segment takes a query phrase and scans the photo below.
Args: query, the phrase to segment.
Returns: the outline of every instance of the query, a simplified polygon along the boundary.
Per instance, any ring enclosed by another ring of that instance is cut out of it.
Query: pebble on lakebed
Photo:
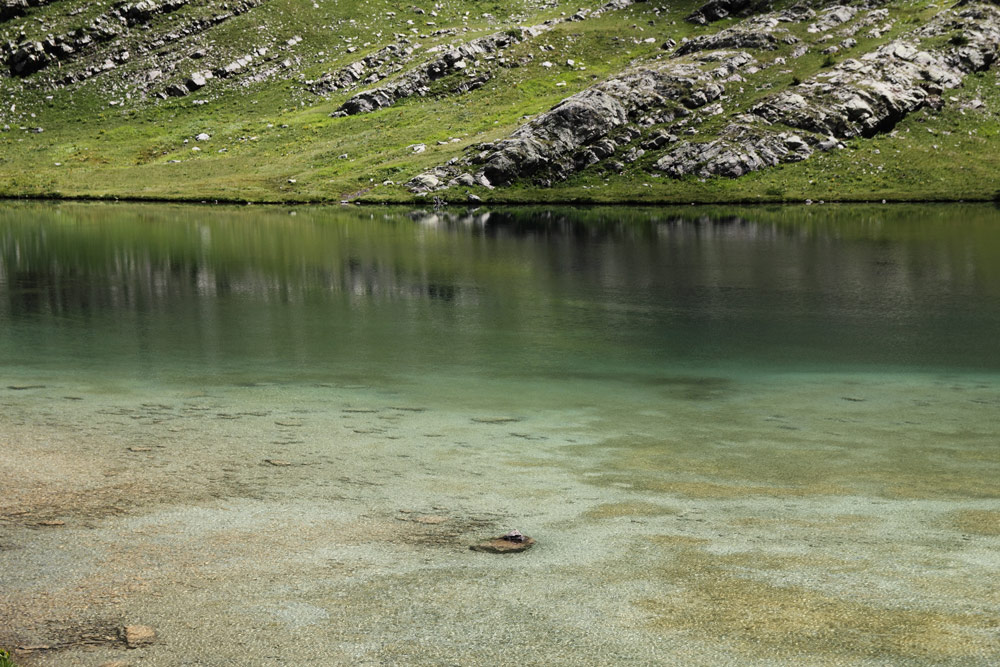
[[[513,530],[504,535],[470,546],[470,550],[481,552],[500,554],[513,553],[517,553],[525,551],[532,547],[536,542],[533,538],[523,535],[518,530]]]
[[[156,638],[156,634],[152,627],[142,625],[129,625],[122,629],[121,634],[128,648],[136,648],[150,644],[154,642]]]

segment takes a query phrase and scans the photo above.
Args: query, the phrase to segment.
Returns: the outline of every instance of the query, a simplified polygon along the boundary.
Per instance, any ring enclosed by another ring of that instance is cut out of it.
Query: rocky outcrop
[[[347,100],[334,114],[343,116],[369,112],[395,104],[398,100],[415,95],[423,95],[429,92],[431,83],[448,75],[461,73],[469,67],[470,63],[480,57],[508,47],[532,33],[530,29],[496,33],[470,41],[446,52],[442,55],[403,75],[385,86],[359,93]],[[469,78],[477,81],[456,82],[456,88],[464,83],[465,87],[463,92],[482,85],[489,77],[488,73],[482,72]]]
[[[943,103],[940,96],[943,90],[958,87],[964,76],[992,65],[1000,50],[1000,9],[978,4],[955,13],[945,12],[920,29],[880,47],[858,59],[847,60],[789,90],[771,96],[751,108],[750,124],[729,126],[719,138],[706,142],[680,144],[655,163],[655,168],[675,177],[687,175],[736,177],[752,171],[809,157],[814,149],[827,150],[838,146],[840,139],[871,136],[891,130],[906,115],[925,106],[939,107]],[[961,34],[960,45],[921,49],[922,43],[950,34]],[[771,129],[777,125],[810,132],[805,137]]]
[[[351,63],[334,73],[327,73],[309,84],[310,91],[319,95],[326,95],[341,89],[351,88],[361,83],[375,83],[402,69],[403,63],[416,52],[408,39],[399,42],[387,45],[374,53]]]
[[[627,8],[632,5],[637,1],[641,2],[645,0],[611,0],[600,7],[592,11],[585,9],[580,10],[567,19],[569,21],[581,21],[589,18],[591,19],[599,17],[608,12]]]
[[[740,27],[733,27],[711,35],[707,35],[693,39],[681,45],[674,54],[674,58],[702,51],[738,48],[743,49],[772,50],[778,48],[778,38],[771,32],[751,30]],[[793,40],[788,44],[797,40],[789,34],[786,38]]]
[[[468,70],[469,64],[516,44],[544,33],[563,22],[584,20],[599,17],[607,12],[627,8],[637,0],[612,0],[593,11],[581,10],[569,17],[552,19],[542,24],[525,28],[515,28],[476,39],[447,50],[444,54],[408,72],[384,86],[359,93],[348,100],[332,115],[336,117],[365,113],[390,106],[405,98],[429,93],[431,83],[453,74],[465,74],[464,80],[456,80],[449,92],[464,93],[480,87],[492,78],[492,72],[487,68]],[[390,46],[370,58],[352,63],[335,74],[326,75],[314,84],[314,92],[321,94],[352,86],[364,77],[367,83],[376,82],[401,69],[401,65],[385,69],[387,61],[400,48]],[[384,68],[368,74],[373,67]]]
[[[0,3],[0,22],[6,21],[12,18],[26,15],[29,9],[46,5],[55,0],[3,0]]]
[[[151,20],[154,16],[173,12],[187,5],[188,0],[166,0],[159,4],[152,0],[143,0],[137,3],[119,3],[109,12],[94,19],[89,26],[58,36],[50,35],[43,41],[28,41],[6,47],[6,62],[11,74],[20,77],[28,76],[44,68],[53,62],[69,60],[93,45],[110,41],[121,36],[128,27],[144,24]]]
[[[158,3],[153,0],[142,0],[136,3],[122,3],[115,6],[113,13],[123,18],[128,26],[133,26],[148,23],[155,15],[170,13],[179,9],[188,4],[188,0],[168,0]]]
[[[409,187],[419,193],[461,184],[504,185],[522,178],[545,184],[604,160],[611,170],[620,171],[625,163],[643,159],[650,169],[672,176],[733,177],[780,164],[805,160],[816,152],[843,147],[841,141],[888,131],[909,113],[924,107],[941,107],[943,91],[960,86],[964,76],[991,66],[1000,53],[1000,8],[972,2],[955,10],[945,10],[925,25],[856,59],[847,59],[732,116],[731,122],[702,142],[692,137],[699,132],[686,116],[705,117],[727,113],[720,103],[723,81],[738,81],[765,66],[744,50],[734,53],[719,49],[738,45],[766,52],[781,41],[781,22],[815,20],[808,28],[826,30],[850,22],[853,29],[885,20],[885,10],[876,10],[861,18],[854,7],[835,6],[818,15],[801,8],[752,18],[714,34],[684,43],[669,62],[649,63],[576,94],[516,130],[507,140],[479,147],[472,154],[410,180]],[[648,134],[641,128],[658,123],[668,126]],[[714,60],[721,63],[711,71],[704,65]]]
[[[730,55],[727,65],[706,73],[699,62],[660,62],[633,69],[572,96],[515,131],[511,138],[483,147],[461,165],[452,165],[414,179],[409,185],[415,191],[428,191],[448,182],[461,183],[461,166],[475,167],[475,175],[464,174],[465,180],[491,186],[505,185],[519,178],[532,178],[543,183],[561,179],[615,153],[617,149],[639,137],[641,133],[627,125],[642,115],[655,114],[649,122],[667,122],[720,98],[725,91],[716,74],[729,73],[753,61],[747,53]]]
[[[189,4],[189,0],[142,0],[136,3],[118,3],[108,12],[97,17],[88,25],[60,35],[50,35],[44,40],[26,41],[19,43],[9,43],[0,48],[0,54],[12,76],[27,77],[57,62],[61,65],[95,52],[98,46],[115,42],[125,36],[131,28],[148,27],[155,17],[175,12]],[[162,38],[150,40],[140,48],[147,52],[208,29],[263,4],[267,0],[242,0],[229,6],[227,11],[212,16],[194,19],[184,25],[176,26]],[[79,71],[65,74],[59,83],[66,85],[80,81],[113,68],[131,57],[126,48],[122,47],[102,62]]]
[[[698,24],[704,24],[720,20],[733,15],[743,15],[753,8],[765,4],[760,0],[711,0],[686,17],[687,21]]]
[[[784,162],[793,162],[807,159],[814,150],[804,138],[789,132],[777,132],[739,124],[733,124],[726,128],[719,139],[704,143],[683,142],[655,163],[655,168],[675,177],[693,174],[702,177],[716,176],[735,177]]]
[[[964,9],[953,15],[946,13],[916,32],[882,46],[859,59],[846,60],[804,82],[793,90],[783,91],[754,106],[751,113],[769,122],[842,138],[873,135],[890,129],[910,112],[938,101],[943,90],[958,87],[965,75],[988,68],[997,57],[1000,46],[1000,11],[991,6],[979,5]],[[923,49],[921,42],[952,33],[962,35],[961,45],[947,44],[942,48]]]
[[[820,14],[816,22],[807,27],[807,31],[811,33],[817,33],[826,32],[839,25],[850,21],[860,11],[855,7],[837,5],[826,10]]]
[[[704,51],[726,49],[774,50],[781,44],[794,44],[800,41],[781,24],[801,22],[812,18],[816,15],[812,10],[799,5],[781,12],[754,16],[712,34],[700,36],[685,42],[674,52],[674,57],[678,57]]]

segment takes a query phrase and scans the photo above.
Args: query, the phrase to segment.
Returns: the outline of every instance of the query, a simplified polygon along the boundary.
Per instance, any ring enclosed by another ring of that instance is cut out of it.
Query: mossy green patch
[[[1000,536],[1000,511],[994,510],[963,510],[952,513],[949,517],[949,526],[964,533],[992,536]]]
[[[654,503],[635,501],[629,502],[603,503],[590,509],[584,515],[589,518],[602,519],[608,519],[628,517],[652,517],[678,514],[678,509]]]
[[[640,601],[639,606],[650,614],[650,624],[661,631],[679,632],[698,640],[730,642],[750,659],[759,659],[829,662],[867,660],[950,662],[982,660],[1000,651],[995,629],[1000,625],[1000,616],[895,606],[806,585],[773,583],[774,571],[839,567],[846,564],[824,557],[790,555],[763,557],[758,553],[724,556],[711,555],[689,539],[653,538],[653,543],[662,546],[666,556],[660,575],[672,584],[668,593]]]

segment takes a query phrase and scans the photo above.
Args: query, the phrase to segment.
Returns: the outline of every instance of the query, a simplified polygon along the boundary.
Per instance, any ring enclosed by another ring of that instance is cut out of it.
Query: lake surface
[[[124,655],[115,628],[140,622],[157,628],[158,643],[141,650],[144,664],[788,664],[991,664],[1000,659],[1000,211],[989,205],[451,211],[388,209],[8,203],[0,207],[0,471],[10,481],[0,499],[0,646],[50,646],[19,653],[24,664],[95,664]],[[513,527],[539,539],[535,549],[512,557],[473,553],[467,546]]]

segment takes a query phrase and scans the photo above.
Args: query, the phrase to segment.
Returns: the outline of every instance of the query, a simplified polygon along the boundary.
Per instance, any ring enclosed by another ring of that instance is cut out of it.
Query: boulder
[[[50,58],[46,53],[42,43],[37,41],[23,43],[9,58],[8,63],[11,73],[17,76],[25,77],[38,71],[45,67],[49,62]]]
[[[756,0],[710,0],[685,18],[687,21],[698,24],[704,24],[720,20],[732,15],[741,13],[748,9],[755,4]]]
[[[412,192],[429,192],[439,185],[440,181],[437,177],[429,174],[421,174],[412,178],[406,185]]]
[[[187,80],[185,84],[188,90],[191,91],[197,90],[207,85],[207,79],[203,73],[193,73]]]

